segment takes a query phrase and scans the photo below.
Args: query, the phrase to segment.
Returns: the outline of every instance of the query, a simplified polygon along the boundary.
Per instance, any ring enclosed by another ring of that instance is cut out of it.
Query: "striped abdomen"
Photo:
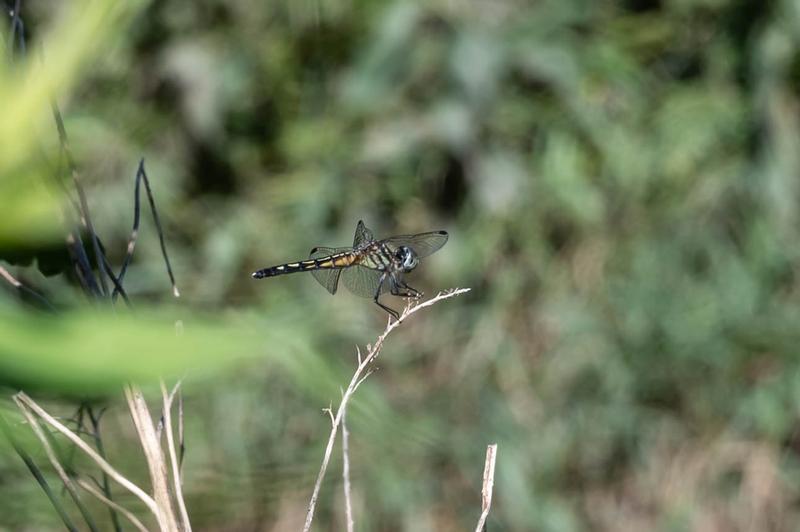
[[[304,261],[289,263],[277,266],[262,269],[253,273],[252,277],[257,279],[298,272],[318,270],[322,269],[341,268],[347,267],[353,264],[356,260],[356,254],[351,252],[347,252],[319,258],[309,259]]]

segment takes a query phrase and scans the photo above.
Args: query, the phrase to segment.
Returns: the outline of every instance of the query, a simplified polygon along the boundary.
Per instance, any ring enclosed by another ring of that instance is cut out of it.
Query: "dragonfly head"
[[[413,249],[407,246],[399,246],[395,253],[396,258],[402,266],[404,272],[410,272],[417,266],[419,261],[417,256]]]

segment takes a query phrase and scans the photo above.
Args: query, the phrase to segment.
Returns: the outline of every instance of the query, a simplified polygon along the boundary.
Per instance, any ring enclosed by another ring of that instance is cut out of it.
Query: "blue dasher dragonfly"
[[[448,232],[437,231],[408,235],[403,235],[377,240],[363,222],[359,220],[352,247],[317,247],[312,249],[308,260],[287,263],[258,270],[252,274],[252,278],[258,279],[292,273],[308,271],[332,294],[336,294],[340,280],[355,295],[372,298],[375,303],[395,318],[399,318],[398,312],[379,302],[380,294],[388,292],[392,295],[417,299],[423,294],[405,283],[403,276],[416,268],[419,260],[439,250],[448,240]]]

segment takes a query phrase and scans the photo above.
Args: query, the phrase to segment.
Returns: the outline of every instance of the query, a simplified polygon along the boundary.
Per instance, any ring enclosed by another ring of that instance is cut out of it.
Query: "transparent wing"
[[[386,239],[385,243],[391,247],[389,248],[396,249],[401,246],[407,246],[413,249],[419,258],[425,257],[432,254],[441,248],[447,241],[449,236],[446,231],[435,231],[411,235],[399,235]]]
[[[359,220],[356,230],[354,240],[353,247],[356,248],[362,245],[362,244],[374,241],[374,236],[371,230],[367,228],[362,220]]]
[[[337,268],[313,270],[311,272],[315,279],[332,294],[336,293],[341,270]],[[340,248],[318,247],[311,250],[309,258],[314,259],[319,259],[341,252],[350,250],[350,248]]]
[[[356,295],[363,297],[372,298],[375,296],[383,272],[377,270],[373,270],[360,265],[355,265],[342,270],[342,281],[349,291]],[[383,284],[381,288],[381,293],[389,292],[390,284],[388,278]]]

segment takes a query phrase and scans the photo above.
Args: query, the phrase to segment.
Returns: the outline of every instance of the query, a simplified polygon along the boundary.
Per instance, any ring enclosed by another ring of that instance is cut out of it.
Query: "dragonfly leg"
[[[405,296],[407,297],[411,297],[415,299],[420,299],[423,295],[423,293],[404,283],[403,282],[403,286],[408,292],[409,296]]]
[[[392,287],[391,291],[392,295],[409,298],[418,299],[422,297],[423,293],[411,287],[401,280],[397,279],[396,277],[392,276]]]
[[[386,280],[387,273],[384,273],[381,277],[376,291],[373,299],[375,303],[387,312],[397,320],[399,319],[399,314],[392,309],[384,305],[379,301],[379,297],[381,293],[383,284]],[[394,290],[394,282],[393,284],[392,290]]]

